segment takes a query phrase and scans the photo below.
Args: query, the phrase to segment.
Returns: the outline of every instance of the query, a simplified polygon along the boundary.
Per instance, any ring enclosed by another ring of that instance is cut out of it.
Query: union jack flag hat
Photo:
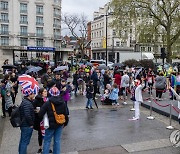
[[[60,94],[60,92],[58,88],[57,87],[53,87],[49,90],[49,94],[52,96],[59,96]]]

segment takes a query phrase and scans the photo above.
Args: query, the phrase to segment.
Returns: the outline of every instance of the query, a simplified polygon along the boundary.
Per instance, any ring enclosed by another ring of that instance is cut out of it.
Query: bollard
[[[150,114],[147,118],[147,119],[152,120],[156,119],[152,116],[152,95],[151,94],[152,90],[150,88],[150,100],[147,102],[150,102]]]
[[[167,129],[172,130],[175,128],[172,126],[172,102],[171,100],[170,109],[170,125],[166,127]]]

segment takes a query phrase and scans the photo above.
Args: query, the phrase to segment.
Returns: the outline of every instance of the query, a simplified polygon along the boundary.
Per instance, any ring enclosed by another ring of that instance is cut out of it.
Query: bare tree
[[[80,15],[76,14],[67,14],[67,13],[63,15],[62,20],[63,24],[68,28],[72,36],[73,36],[78,40],[78,44],[81,51],[81,58],[83,58],[85,54],[84,49],[85,49],[85,45],[87,36],[87,16],[83,15],[85,14]]]

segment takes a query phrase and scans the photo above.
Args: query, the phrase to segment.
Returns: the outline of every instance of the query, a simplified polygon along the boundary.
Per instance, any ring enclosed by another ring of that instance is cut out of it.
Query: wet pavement
[[[98,106],[99,104],[99,109],[94,108],[93,110],[86,110],[85,107],[86,102],[86,98],[82,96],[78,96],[72,100],[68,103],[70,110],[70,119],[69,124],[63,131],[61,145],[61,149],[62,153],[75,154],[125,154],[129,153],[136,154],[180,154],[180,148],[173,148],[169,141],[169,136],[172,131],[166,129],[168,121],[167,117],[160,116],[154,113],[156,119],[152,121],[146,119],[148,115],[149,111],[144,108],[141,108],[141,116],[140,120],[136,121],[130,121],[127,119],[132,118],[134,113],[130,110],[132,102],[128,101],[129,105],[125,106],[121,105],[118,107],[106,106],[102,106],[99,100],[97,100]],[[12,128],[9,122],[8,118],[6,118],[4,127],[2,143],[0,149],[0,153],[5,154],[17,154],[18,145],[20,134],[19,128]],[[37,133],[38,132],[34,131],[30,144],[28,148],[28,154],[35,154],[38,149],[38,144]],[[177,122],[173,121],[173,126],[179,127]]]

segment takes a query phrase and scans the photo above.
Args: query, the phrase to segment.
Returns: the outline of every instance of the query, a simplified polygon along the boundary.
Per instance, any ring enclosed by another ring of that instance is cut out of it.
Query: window
[[[28,39],[26,38],[20,38],[20,46],[28,46]]]
[[[36,14],[43,14],[43,6],[37,5],[36,8]]]
[[[151,52],[151,47],[148,47],[148,52]]]
[[[8,2],[4,1],[1,1],[1,6],[0,6],[2,10],[8,10]]]
[[[28,19],[27,15],[20,15],[20,23],[23,24],[27,24],[28,23]]]
[[[145,51],[145,47],[141,47],[141,51]]]
[[[36,42],[36,46],[39,47],[43,47],[43,39],[37,39]]]
[[[9,37],[1,37],[1,45],[9,45]]]
[[[1,13],[1,21],[6,22],[10,21],[8,19],[8,13]]]
[[[43,25],[43,17],[36,16],[36,24],[39,25]]]
[[[118,41],[116,41],[116,46],[119,47],[120,47],[120,42]]]
[[[56,17],[60,17],[61,13],[60,9],[54,8],[54,16]]]
[[[20,57],[27,57],[27,51],[20,51]]]
[[[43,36],[43,27],[38,27],[37,26],[36,31],[37,36]]]
[[[43,47],[43,39],[37,39],[36,42],[36,46],[39,47]]]
[[[41,52],[36,52],[36,57],[38,58],[42,57],[43,53]]]
[[[21,3],[20,4],[20,13],[27,13],[27,4]]]
[[[27,33],[27,26],[20,26],[20,34],[23,35],[27,35],[28,31]]]
[[[6,25],[1,24],[1,34],[9,34],[9,27],[10,26]]]
[[[116,36],[116,30],[113,30],[113,36]]]

